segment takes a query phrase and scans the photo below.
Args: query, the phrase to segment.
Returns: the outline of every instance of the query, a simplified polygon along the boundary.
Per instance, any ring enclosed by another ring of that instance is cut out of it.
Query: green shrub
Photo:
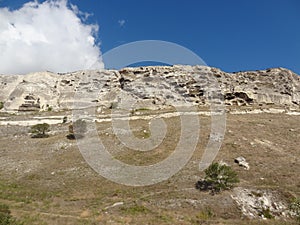
[[[10,212],[10,211],[7,205],[1,204],[0,205],[0,225],[6,225],[10,224],[11,217]]]
[[[10,220],[11,222],[11,215],[9,214],[1,213],[0,211],[0,225],[9,225],[11,224]]]
[[[11,216],[11,211],[10,211],[8,206],[5,204],[0,204],[0,225],[22,225],[24,224],[20,222],[15,219]]]
[[[217,193],[223,190],[227,190],[231,189],[234,185],[235,184],[239,182],[239,180],[236,172],[229,166],[217,163],[212,163],[205,171],[206,175],[204,179],[197,182],[196,184],[196,188],[202,191],[210,191],[212,194]]]
[[[47,135],[46,133],[50,131],[50,125],[46,123],[42,123],[44,124],[37,124],[31,127],[31,131],[30,131],[33,135],[32,134],[32,138],[42,138],[49,137],[48,133]]]
[[[4,103],[2,102],[0,102],[0,110],[4,107]]]
[[[300,222],[300,198],[295,198],[290,205],[290,211],[292,211],[297,221]]]
[[[267,219],[274,219],[274,217],[271,212],[269,208],[265,209],[262,209],[261,213],[259,213],[259,216],[262,216]]]

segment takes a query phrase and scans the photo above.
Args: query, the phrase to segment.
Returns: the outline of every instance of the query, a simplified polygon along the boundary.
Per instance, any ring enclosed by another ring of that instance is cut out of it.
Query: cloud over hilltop
[[[89,15],[79,11],[77,7],[73,5],[69,6],[67,0],[49,0],[42,3],[35,1],[26,3],[20,9],[14,10],[7,8],[0,8],[0,74],[23,74],[31,72],[42,71],[66,72],[84,69],[90,69],[102,68],[101,54],[99,46],[96,42],[95,38],[98,31],[98,25],[92,24],[86,24],[86,19]]]

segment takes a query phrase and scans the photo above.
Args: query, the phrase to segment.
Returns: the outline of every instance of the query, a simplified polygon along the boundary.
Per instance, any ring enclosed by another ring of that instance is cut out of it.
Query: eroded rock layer
[[[155,109],[187,103],[198,105],[209,105],[212,99],[218,99],[228,105],[262,105],[266,104],[299,107],[300,103],[300,77],[288,69],[276,68],[264,70],[232,73],[227,73],[215,68],[203,66],[158,66],[131,68],[125,68],[121,70],[83,71],[61,74],[47,72],[33,73],[25,75],[0,75],[0,101],[4,103],[3,111],[20,111],[61,110],[72,109],[74,101],[74,93],[77,93],[76,101],[84,103],[92,103],[101,109],[117,107],[120,102],[120,96],[128,95],[136,100],[136,109],[145,107]]]

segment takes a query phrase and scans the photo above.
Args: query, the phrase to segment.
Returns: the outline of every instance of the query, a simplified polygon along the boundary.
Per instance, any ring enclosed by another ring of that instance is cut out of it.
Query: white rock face
[[[151,67],[125,68],[119,71],[114,70],[92,71],[80,71],[63,74],[59,74],[48,72],[35,73],[24,75],[0,75],[0,101],[5,103],[3,111],[32,111],[53,110],[58,111],[72,108],[74,100],[74,93],[80,93],[79,101],[84,105],[96,105],[99,113],[104,109],[117,107],[120,102],[120,96],[118,98],[116,93],[122,93],[122,96],[129,96],[137,101],[134,107],[137,109],[141,108],[156,109],[164,108],[169,106],[180,105],[187,103],[195,105],[210,105],[207,97],[215,87],[213,84],[217,83],[221,90],[217,97],[222,97],[226,105],[257,105],[269,104],[285,106],[291,106],[299,108],[300,102],[300,77],[291,71],[283,68],[279,68],[256,71],[232,73],[227,73],[215,68],[200,66],[153,66]]]

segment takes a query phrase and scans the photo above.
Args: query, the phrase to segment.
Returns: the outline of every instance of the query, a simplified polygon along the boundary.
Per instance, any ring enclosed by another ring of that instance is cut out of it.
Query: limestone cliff
[[[139,103],[138,107],[157,108],[162,108],[170,105],[179,104],[183,101],[198,105],[208,105],[207,95],[212,82],[219,87],[223,98],[226,105],[258,105],[271,104],[275,105],[299,107],[300,103],[300,77],[288,69],[278,68],[256,71],[252,71],[232,73],[227,73],[215,68],[203,66],[182,66],[178,65],[170,67],[164,66],[138,67],[136,68],[125,68],[119,71],[115,70],[92,71],[79,71],[70,73],[60,74],[48,72],[35,73],[24,75],[0,75],[0,101],[4,103],[3,111],[21,111],[60,110],[71,109],[73,104],[74,94],[76,91],[82,93],[81,102],[92,102],[102,109],[112,107],[119,101],[115,97],[115,92],[122,91],[134,97]]]

